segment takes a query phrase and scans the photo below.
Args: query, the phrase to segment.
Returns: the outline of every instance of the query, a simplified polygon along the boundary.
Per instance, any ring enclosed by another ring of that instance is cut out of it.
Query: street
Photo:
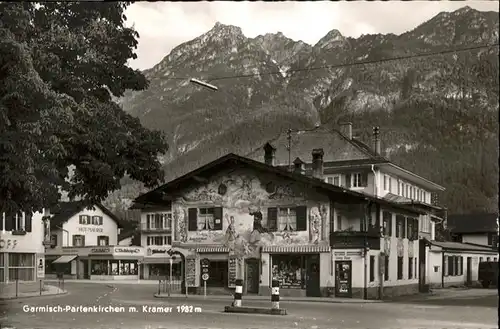
[[[102,284],[90,283],[70,283],[66,288],[70,292],[66,295],[50,296],[5,302],[1,309],[8,307],[1,318],[2,328],[10,326],[17,329],[45,328],[50,329],[86,328],[155,329],[167,328],[186,329],[237,329],[241,328],[256,329],[272,328],[281,329],[297,328],[312,329],[355,328],[437,328],[481,329],[497,328],[497,309],[496,304],[491,297],[471,299],[467,299],[468,304],[450,305],[451,301],[434,301],[429,304],[417,302],[406,303],[401,302],[361,304],[320,303],[316,302],[282,302],[280,306],[287,309],[288,315],[280,316],[245,314],[231,314],[223,313],[224,306],[229,305],[227,300],[202,300],[190,301],[189,298],[156,299],[152,296],[157,288],[153,285],[117,285],[113,287]],[[123,313],[103,312],[94,313],[82,312],[70,312],[54,313],[25,311],[26,307],[57,306],[123,306]],[[243,306],[269,307],[270,302],[258,301],[247,301],[243,299]],[[144,306],[150,311],[160,307],[172,307],[171,312],[152,313],[143,311]],[[187,305],[178,312],[177,306]],[[137,312],[133,312],[129,307],[135,307]]]

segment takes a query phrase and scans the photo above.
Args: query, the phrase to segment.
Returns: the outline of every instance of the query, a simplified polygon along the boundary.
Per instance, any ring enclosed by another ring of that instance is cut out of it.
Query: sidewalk
[[[39,291],[37,292],[19,292],[17,298],[15,292],[7,293],[3,293],[5,292],[0,293],[0,300],[9,300],[23,298],[41,297],[44,296],[56,295],[67,294],[67,291],[52,285],[45,285],[41,295]]]
[[[64,283],[79,283],[106,284],[106,285],[113,284],[117,284],[138,285],[136,284],[145,285],[157,285],[159,284],[158,280],[100,280],[78,279],[66,279],[65,278]],[[49,280],[45,280],[45,282],[48,282],[57,283],[60,281],[56,279],[51,279]]]
[[[499,294],[497,289],[472,288],[443,288],[441,289],[434,289],[425,297],[428,299],[437,299],[460,298],[470,298],[488,296],[495,295]]]
[[[367,300],[346,298],[328,297],[288,297],[280,296],[280,302],[309,302],[332,303],[355,303],[359,304],[368,303],[379,303],[384,302],[379,300]],[[222,300],[233,301],[234,298],[233,295],[207,295],[206,299],[203,295],[189,295],[187,299],[192,300]],[[242,300],[255,301],[266,301],[270,303],[270,296],[248,295],[243,295]],[[154,297],[158,298],[173,299],[186,299],[186,296],[179,294],[171,294],[170,297],[165,293],[161,293],[159,294],[154,294]]]

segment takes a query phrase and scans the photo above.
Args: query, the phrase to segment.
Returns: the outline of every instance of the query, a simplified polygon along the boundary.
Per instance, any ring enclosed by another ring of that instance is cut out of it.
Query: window
[[[153,230],[157,229],[158,230],[171,230],[172,226],[172,214],[173,213],[169,212],[167,213],[163,213],[147,214],[146,217],[147,224],[147,228]]]
[[[406,219],[407,223],[407,238],[412,241],[418,239],[418,219],[409,217]]]
[[[147,245],[149,246],[154,245],[158,246],[167,245],[171,245],[171,236],[165,236],[167,235],[163,236],[148,236],[147,239]]]
[[[487,257],[486,260],[488,263],[490,261],[490,257]]]
[[[91,260],[91,275],[109,275],[110,267],[108,267],[108,260]]]
[[[51,246],[55,246],[53,247],[57,246],[58,240],[57,234],[52,234],[50,238],[50,239]]]
[[[98,246],[108,246],[109,244],[109,237],[107,236],[98,236]]]
[[[337,231],[341,231],[342,229],[342,223],[343,219],[341,214],[337,213]]]
[[[28,253],[9,253],[9,280],[30,281],[35,281],[35,255]]]
[[[79,218],[79,224],[83,225],[87,225],[90,224],[90,219],[88,215],[80,215]]]
[[[496,233],[490,232],[487,237],[488,239],[488,246],[490,246],[494,248],[498,248],[498,234]]]
[[[398,181],[397,188],[398,186],[397,193],[398,195],[402,195],[403,187],[402,189],[402,184],[398,179]]]
[[[404,195],[407,199],[409,196],[409,185],[405,184],[405,195]]]
[[[188,231],[207,230],[222,230],[222,222],[223,212],[222,207],[210,207],[206,208],[188,208]]]
[[[480,257],[479,260],[479,262],[483,262],[483,257]]]
[[[300,255],[272,255],[272,279],[280,280],[280,287],[284,288],[295,289],[304,289],[306,281],[306,266],[308,262],[308,256]]]
[[[463,275],[463,258],[464,257],[460,256],[458,258],[458,275]]]
[[[403,278],[403,257],[399,257],[398,255],[397,260],[397,278],[398,280],[402,280]]]
[[[444,258],[443,265],[444,276],[448,276],[449,274],[449,256],[445,256]]]
[[[327,177],[326,182],[329,184],[333,184],[333,177]]]
[[[341,182],[340,184],[340,177],[341,176],[337,175],[333,177],[333,185],[338,186],[340,186]]]
[[[412,186],[410,186],[410,199],[414,199],[414,187]]]
[[[458,276],[463,275],[463,257],[461,256],[445,256],[444,265],[445,272],[445,276]]]
[[[297,207],[283,207],[273,208],[275,207],[268,208],[267,227],[270,231],[307,231],[307,206],[299,206]]]
[[[418,264],[418,262],[417,258],[414,258],[414,278],[417,279],[418,277],[418,270],[419,268],[417,264]]]
[[[388,176],[386,175],[384,175],[384,179],[383,184],[384,190],[387,191],[388,189]]]
[[[390,194],[391,193],[393,192],[392,185],[392,179],[390,175],[388,178],[389,190]]]
[[[103,225],[103,217],[101,216],[92,216],[92,222],[91,220],[92,225]]]
[[[384,256],[384,280],[387,281],[389,280],[389,267],[390,263],[389,260],[389,256],[385,255],[387,256]]]
[[[392,213],[388,212],[389,211],[384,211],[383,214],[383,230],[384,236],[392,236]]]
[[[409,257],[408,260],[408,279],[413,279],[413,271],[414,273],[413,269],[414,261],[413,257]]]
[[[4,257],[5,253],[0,253],[0,282],[5,282],[5,261]]]
[[[297,220],[296,215],[295,208],[278,208],[278,230],[281,231],[295,231],[296,229],[296,224]]]
[[[396,215],[396,237],[399,238],[404,239],[405,237],[405,217],[401,215]]]
[[[83,235],[73,235],[73,246],[77,247],[81,247],[85,246],[85,236]]]
[[[354,173],[350,175],[351,181],[351,187],[355,188],[364,187],[366,186],[366,174],[358,173]]]
[[[111,271],[111,275],[137,275],[138,266],[137,265],[137,261],[135,260],[112,260],[110,261]]]
[[[369,274],[370,282],[376,281],[375,280],[375,256],[371,255],[370,258],[370,270]]]

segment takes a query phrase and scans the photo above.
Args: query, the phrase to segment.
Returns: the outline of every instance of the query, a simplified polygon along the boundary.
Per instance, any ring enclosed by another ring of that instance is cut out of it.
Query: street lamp
[[[213,91],[218,91],[218,87],[214,85],[208,83],[194,78],[191,78],[190,81],[191,83],[196,84],[205,88],[207,88]]]

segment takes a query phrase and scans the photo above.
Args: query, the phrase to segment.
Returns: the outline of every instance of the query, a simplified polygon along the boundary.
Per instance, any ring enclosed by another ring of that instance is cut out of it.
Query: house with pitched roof
[[[499,241],[498,236],[499,235],[498,214],[494,213],[472,213],[470,214],[453,214],[448,216],[446,223],[446,227],[450,231],[452,240],[458,242],[490,247],[497,250]]]
[[[369,146],[362,142],[353,135],[352,123],[344,123],[337,129],[330,129],[319,127],[315,129],[280,135],[277,139],[268,142],[263,149],[258,149],[247,156],[261,162],[264,158],[265,149],[272,155],[265,160],[268,164],[281,167],[292,171],[297,168],[307,175],[314,171],[316,165],[309,155],[310,150],[314,148],[322,148],[324,153],[322,166],[319,170],[321,174],[321,178],[327,183],[402,205],[420,209],[423,213],[418,219],[418,239],[421,244],[418,270],[420,277],[429,278],[429,272],[426,263],[429,251],[425,244],[424,240],[434,240],[435,224],[442,222],[446,214],[446,208],[437,205],[435,194],[444,190],[442,186],[403,168],[394,163],[384,156],[381,147],[380,131],[376,126],[373,130],[373,145]],[[386,234],[394,235],[398,238],[402,238],[405,234],[402,229],[390,232],[388,228],[384,228]],[[343,221],[343,214],[339,212],[336,219],[338,221],[340,230],[351,229],[342,225]],[[425,291],[427,287],[426,283],[422,282],[421,290]],[[404,224],[398,223],[398,227]],[[408,275],[405,270],[404,276]]]
[[[118,245],[118,238],[123,224],[114,214],[101,204],[97,204],[89,207],[84,206],[80,201],[60,202],[55,208],[51,209],[50,230],[51,244],[46,249],[46,262],[45,272],[47,277],[54,277],[62,275],[68,278],[80,279],[125,280],[139,278],[139,265],[144,254],[143,248],[136,246],[131,247]]]
[[[222,157],[134,199],[134,209],[141,209],[141,225],[144,229],[143,247],[151,250],[166,251],[156,258],[168,267],[174,256],[178,262],[183,283],[189,292],[201,293],[204,283],[210,293],[226,293],[235,288],[235,279],[244,279],[244,294],[270,295],[272,280],[279,280],[281,289],[280,294],[286,296],[328,296],[378,299],[388,296],[416,293],[423,280],[419,275],[418,217],[424,213],[422,209],[326,182],[323,175],[323,156],[327,153],[320,149],[310,149],[308,157],[312,164],[310,174],[306,174],[300,163],[291,172],[272,162],[276,157],[273,148],[266,145],[259,161],[232,154]],[[156,227],[163,231],[169,230],[170,240],[157,246],[147,239]]]

